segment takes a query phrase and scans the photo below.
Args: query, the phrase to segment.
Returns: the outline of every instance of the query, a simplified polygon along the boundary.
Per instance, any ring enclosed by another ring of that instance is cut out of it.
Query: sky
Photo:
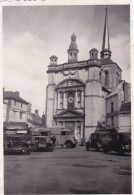
[[[21,97],[27,101],[32,103],[32,113],[36,109],[38,109],[41,116],[45,110],[46,92],[46,88],[48,81],[47,68],[50,63],[50,56],[55,55],[58,57],[58,65],[67,62],[68,58],[67,51],[69,47],[73,31],[77,37],[76,41],[79,51],[78,60],[89,60],[89,49],[96,48],[101,52],[105,13],[105,5],[71,5],[59,6],[11,6],[3,7],[3,60],[4,64],[3,66],[4,78],[3,83],[6,91],[19,91]],[[122,78],[128,82],[131,82],[130,77],[130,9],[129,5],[108,5],[108,20],[110,39],[110,48],[112,52],[112,56],[111,59],[119,65],[122,70]]]

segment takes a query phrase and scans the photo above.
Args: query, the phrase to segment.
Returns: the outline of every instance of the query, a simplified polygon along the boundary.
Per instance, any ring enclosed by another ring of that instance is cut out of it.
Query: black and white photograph
[[[131,48],[131,4],[110,4],[110,0],[103,4],[95,4],[85,3],[81,4],[76,1],[71,4],[48,4],[44,2],[44,5],[22,5],[2,6],[2,38],[3,60],[3,161],[4,195],[15,195],[60,194],[132,194],[132,164],[131,141]]]

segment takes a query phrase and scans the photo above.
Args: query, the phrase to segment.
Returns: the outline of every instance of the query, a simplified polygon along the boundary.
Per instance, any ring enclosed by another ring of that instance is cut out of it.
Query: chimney
[[[15,93],[15,95],[19,96],[19,91],[13,92]]]
[[[38,114],[38,110],[35,110],[35,114]]]

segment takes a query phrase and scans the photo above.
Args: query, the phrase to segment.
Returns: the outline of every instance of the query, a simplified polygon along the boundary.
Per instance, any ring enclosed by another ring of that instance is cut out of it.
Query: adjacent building
[[[118,104],[118,111],[121,111],[118,103],[119,97],[112,97],[116,99],[110,100],[110,98],[114,89],[121,85],[122,71],[118,64],[112,60],[112,53],[110,47],[109,33],[107,11],[106,7],[103,38],[102,43],[102,49],[100,53],[100,59],[98,55],[98,50],[95,48],[90,49],[89,54],[89,59],[81,61],[78,60],[79,49],[78,49],[76,41],[76,35],[73,33],[71,36],[71,42],[67,51],[68,58],[68,62],[62,64],[58,64],[58,57],[53,54],[50,58],[50,64],[47,71],[48,75],[48,84],[46,90],[46,125],[49,126],[64,126],[71,127],[73,130],[76,138],[80,141],[83,137],[87,137],[96,129],[99,124],[114,126],[116,119],[110,118],[111,116],[108,109],[115,110],[111,112],[116,112],[116,104]],[[110,103],[111,108],[108,107]],[[114,102],[112,105],[112,101]]]
[[[112,128],[114,127],[120,131],[130,131],[131,125],[131,89],[130,91],[131,87],[130,84],[124,81],[120,81],[119,85],[106,97],[106,124],[107,126]]]
[[[21,98],[19,93],[18,91],[14,92],[10,91],[3,91],[3,107],[4,111],[3,113],[4,117],[4,121],[7,122],[27,122],[28,118],[30,117],[31,111],[31,104],[26,101],[22,98]]]

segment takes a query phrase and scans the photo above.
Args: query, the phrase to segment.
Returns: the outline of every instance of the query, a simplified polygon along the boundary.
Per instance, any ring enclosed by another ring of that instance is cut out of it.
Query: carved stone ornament
[[[73,80],[69,80],[67,81],[66,81],[60,84],[58,87],[71,87],[83,85],[77,81]]]
[[[66,71],[63,71],[63,75],[66,76],[70,76],[68,75],[72,76],[76,74],[77,72],[77,70],[72,70],[70,69]]]

